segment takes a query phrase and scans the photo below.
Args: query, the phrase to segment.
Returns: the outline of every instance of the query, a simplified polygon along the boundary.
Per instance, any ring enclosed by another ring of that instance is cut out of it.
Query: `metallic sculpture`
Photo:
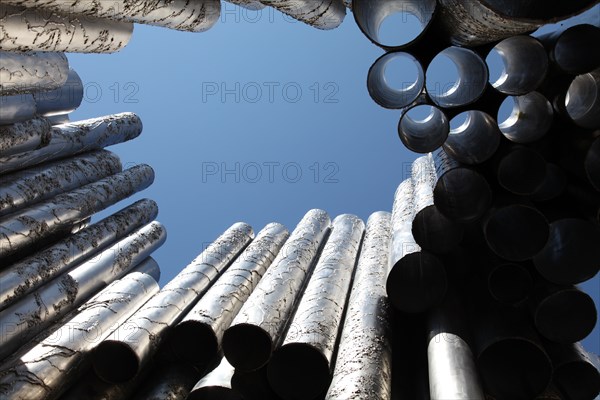
[[[0,95],[5,95],[57,89],[66,83],[69,65],[66,57],[63,53],[43,52],[16,52],[0,51]]]

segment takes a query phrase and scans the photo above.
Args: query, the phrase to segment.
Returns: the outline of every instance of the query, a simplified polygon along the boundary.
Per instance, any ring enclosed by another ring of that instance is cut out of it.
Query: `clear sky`
[[[332,218],[341,213],[353,213],[366,220],[373,211],[391,210],[394,189],[407,175],[415,155],[403,147],[395,132],[400,112],[381,108],[372,101],[366,89],[366,78],[369,67],[383,52],[362,35],[350,12],[340,28],[330,31],[321,31],[307,26],[268,8],[257,13],[223,2],[221,21],[205,33],[187,33],[136,24],[131,42],[123,51],[110,55],[69,55],[70,64],[82,77],[86,89],[83,105],[70,116],[74,120],[127,111],[137,112],[144,124],[143,134],[134,141],[109,148],[120,155],[125,167],[140,163],[150,164],[156,172],[156,182],[147,190],[98,215],[105,216],[140,198],[153,198],[160,206],[159,221],[165,224],[168,232],[168,242],[154,254],[162,269],[161,285],[167,282],[233,222],[244,221],[252,225],[257,233],[268,222],[278,221],[292,230],[307,210],[318,207],[326,210]],[[597,328],[585,343],[587,349],[600,352],[600,334]],[[599,281],[597,277],[583,287],[597,302],[600,295]]]

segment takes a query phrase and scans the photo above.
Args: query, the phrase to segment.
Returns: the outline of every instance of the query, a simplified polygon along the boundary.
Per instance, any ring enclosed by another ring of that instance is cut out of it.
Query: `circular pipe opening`
[[[219,342],[212,328],[208,325],[197,321],[189,320],[181,323],[174,327],[169,339],[170,345],[173,352],[179,359],[187,361],[195,365],[203,365],[211,361],[217,354],[219,350]]]
[[[509,151],[500,161],[497,167],[497,175],[498,183],[505,189],[517,195],[530,195],[534,193],[541,187],[545,180],[546,174],[546,161],[539,153],[529,148],[522,146],[518,146]]]
[[[600,67],[600,52],[598,52],[598,43],[600,43],[600,28],[589,24],[579,24],[567,29],[557,38],[551,53],[554,63],[565,72],[569,74],[581,74],[589,72]]]
[[[533,92],[520,96],[508,97],[504,100],[498,113],[498,126],[502,134],[508,139],[513,142],[520,143],[528,143],[536,141],[545,135],[551,127],[553,120],[553,109],[551,104],[544,96],[537,92]],[[510,114],[507,118],[503,118],[502,113],[503,109],[510,108],[512,103],[512,109]]]
[[[592,72],[578,76],[573,80],[566,93],[565,102],[566,111],[575,124],[587,129],[595,129],[600,127],[600,68]]]
[[[479,164],[489,159],[496,151],[500,143],[500,133],[495,120],[486,113],[479,111],[468,111],[458,115],[449,122],[451,127],[448,137],[443,146],[446,153],[456,160],[466,164]]]
[[[224,334],[222,345],[224,355],[232,366],[242,371],[251,371],[256,370],[267,364],[271,356],[273,344],[269,334],[261,328],[250,324],[238,324],[227,329]]]
[[[451,251],[462,242],[464,231],[463,227],[458,223],[451,221],[440,212],[434,204],[423,209],[415,215],[412,226],[412,231],[415,241],[425,250],[440,253],[446,253]]]
[[[594,365],[588,362],[582,361],[577,361],[564,364],[556,367],[554,374],[554,381],[560,390],[572,399],[593,399],[600,394],[600,373]]]
[[[488,72],[486,64],[478,54],[469,49],[457,47],[449,47],[439,53],[431,62],[426,71],[426,90],[433,102],[438,106],[447,108],[464,106],[474,102],[483,94],[488,83]],[[449,74],[454,77],[448,79]]]
[[[533,280],[530,273],[521,265],[509,263],[499,265],[492,270],[488,277],[488,288],[490,293],[494,299],[502,303],[515,305],[520,303],[528,298],[533,286]]]
[[[424,84],[424,72],[420,63],[411,54],[400,52],[388,53],[379,58],[372,66],[369,71],[367,81],[367,87],[370,95],[375,102],[384,108],[393,109],[397,109],[405,107],[415,101],[423,90]]]
[[[428,153],[440,147],[445,141],[449,133],[449,123],[445,113],[435,106],[429,105],[417,105],[410,108],[402,114],[399,122],[398,131],[402,143],[409,149],[418,153]]]
[[[492,201],[492,192],[485,178],[475,171],[468,168],[455,168],[442,175],[438,180],[434,189],[434,203],[439,210],[450,219],[456,221],[466,223],[473,222],[479,219],[486,213],[490,206]]]
[[[117,341],[108,340],[101,343],[93,353],[92,360],[94,371],[101,379],[111,383],[124,383],[134,378],[139,370],[140,364],[138,357],[134,351],[127,344]]]

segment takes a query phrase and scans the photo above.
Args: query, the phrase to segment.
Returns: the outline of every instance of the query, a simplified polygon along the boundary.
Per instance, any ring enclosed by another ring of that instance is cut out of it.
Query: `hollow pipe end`
[[[176,357],[182,360],[187,361],[194,365],[205,365],[216,356],[219,350],[219,342],[213,330],[209,325],[191,320],[182,322],[173,328],[169,340],[171,349]]]
[[[266,365],[271,357],[272,351],[274,344],[268,332],[258,326],[250,324],[237,324],[227,329],[224,334],[222,344],[224,355],[232,366],[241,371],[254,371]]]
[[[114,340],[105,340],[95,350],[92,355],[92,360],[93,368],[97,376],[103,380],[110,383],[124,383],[134,378],[137,374],[140,368],[140,361],[137,355],[130,346],[122,342]]]

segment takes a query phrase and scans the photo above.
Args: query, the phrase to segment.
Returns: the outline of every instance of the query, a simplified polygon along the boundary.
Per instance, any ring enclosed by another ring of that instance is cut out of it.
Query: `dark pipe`
[[[551,200],[561,195],[565,190],[567,186],[567,177],[563,169],[552,163],[547,163],[546,168],[546,176],[541,186],[530,196],[531,200],[538,202]]]
[[[520,145],[515,145],[508,150],[500,159],[496,167],[496,174],[499,184],[505,189],[517,195],[530,195],[534,193],[543,185],[546,175],[546,162],[544,158],[533,149]]]
[[[500,131],[496,122],[490,115],[482,111],[472,110],[454,117],[460,119],[464,117],[464,121],[460,126],[450,129],[448,137],[443,146],[443,148],[447,154],[459,162],[467,164],[479,164],[491,158],[498,148],[500,141]]]
[[[449,122],[444,112],[439,108],[435,106],[427,104],[417,104],[404,109],[400,118],[398,128],[398,134],[403,144],[410,150],[419,153],[426,153],[438,149],[447,139],[449,132]]]
[[[533,279],[527,268],[523,265],[504,261],[491,255],[487,261],[487,286],[491,296],[497,301],[504,304],[512,305],[516,305],[520,304],[528,298],[533,287]]]
[[[510,98],[505,101],[513,101],[513,107],[510,116],[501,122],[498,115],[498,126],[502,134],[512,142],[519,143],[530,143],[540,139],[548,132],[552,125],[554,112],[552,106],[546,98],[541,94],[537,92],[531,92],[526,94]]]
[[[576,77],[572,82],[567,91],[565,98],[565,107],[568,115],[576,125],[588,129],[596,129],[600,127],[600,68],[590,72]]]
[[[556,31],[539,37],[546,47],[548,51],[549,57],[555,66],[564,73],[574,75],[582,74],[590,72],[600,66],[600,54],[597,50],[598,43],[600,43],[600,28],[589,24],[580,24],[568,28],[568,29]]]
[[[589,181],[596,190],[600,192],[600,136],[594,140],[594,141],[589,148],[585,157],[584,163],[584,167]]]
[[[553,362],[555,368],[554,375],[554,384],[571,400],[591,400],[596,398],[600,393],[600,372],[597,368],[592,359],[595,355],[587,352],[580,343],[568,345],[559,345],[552,343],[545,343],[545,347]]]

